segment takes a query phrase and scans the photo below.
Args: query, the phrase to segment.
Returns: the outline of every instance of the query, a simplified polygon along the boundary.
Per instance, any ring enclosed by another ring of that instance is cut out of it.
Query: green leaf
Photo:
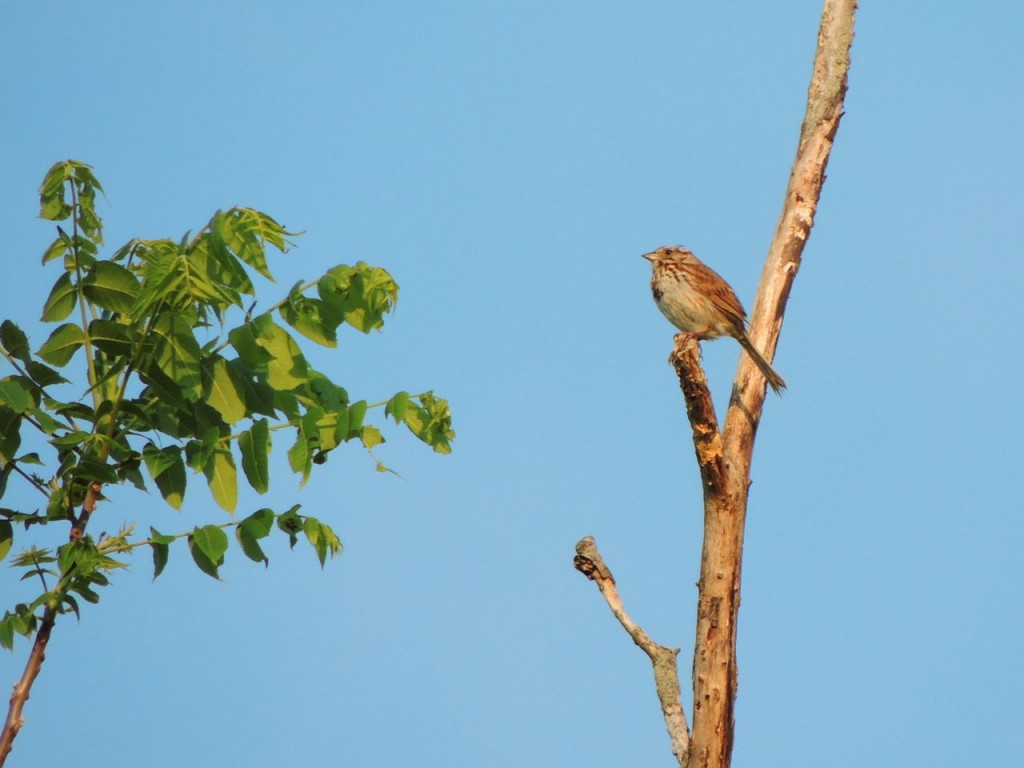
[[[213,525],[202,528],[196,528],[188,537],[188,547],[195,563],[203,572],[212,577],[219,579],[218,568],[223,562],[223,554],[227,547],[227,537],[221,529]],[[215,552],[220,551],[220,555],[215,558],[211,558],[207,551]]]
[[[261,347],[258,340],[265,327],[274,323],[270,315],[261,315],[231,330],[228,335],[229,341],[239,355],[240,359],[255,371],[263,370],[271,355]]]
[[[151,540],[150,543],[154,565],[154,570],[153,579],[155,580],[163,571],[169,559],[169,544],[156,542]]]
[[[336,448],[340,441],[337,438],[337,413],[323,413],[322,409],[312,409],[318,416],[312,426],[316,431],[316,444],[317,452],[312,459],[318,464],[326,462],[326,453]],[[344,409],[342,413],[347,413]]]
[[[158,544],[169,545],[175,541],[177,537],[163,534],[153,527],[151,525],[150,530],[150,540],[153,542]]]
[[[455,438],[455,433],[452,427],[450,411],[447,400],[439,398],[428,392],[419,396],[420,406],[411,408],[406,412],[404,420],[407,426],[418,438],[432,447],[436,453],[451,454],[451,441]]]
[[[295,505],[277,518],[277,525],[280,530],[288,534],[290,547],[294,548],[297,541],[297,534],[303,530],[303,518],[296,513],[301,505]]]
[[[70,272],[63,272],[55,283],[44,305],[42,316],[42,320],[46,322],[57,322],[67,318],[76,306],[77,300],[77,290],[73,284]]]
[[[350,439],[350,409],[343,407],[334,413],[335,421],[335,426],[334,443],[337,445]]]
[[[275,516],[272,510],[268,508],[262,508],[245,519],[241,522],[241,526],[247,528],[258,539],[264,538],[270,534],[273,529],[275,521]],[[292,509],[297,509],[297,506]]]
[[[28,606],[23,603],[20,603],[15,606],[15,614],[10,614],[13,626],[15,632],[27,637],[35,632],[37,627],[37,620],[34,611],[37,605]],[[22,580],[35,577],[35,572],[22,576]],[[50,595],[44,594],[44,602]]]
[[[92,268],[95,263],[98,250],[95,242],[82,235],[78,235],[66,239],[70,250],[64,255],[63,262],[65,270],[69,272],[86,271]]]
[[[87,536],[63,545],[58,550],[58,564],[62,572],[67,573],[74,567],[77,571],[76,575],[90,575],[96,571],[99,565],[99,553],[91,537]]]
[[[84,333],[80,327],[72,323],[67,323],[56,328],[39,350],[38,355],[44,360],[54,366],[62,367],[68,363],[76,352],[84,343]]]
[[[221,271],[214,266],[212,275],[209,255],[205,245],[199,248],[191,247],[186,250],[185,258],[177,261],[178,270],[182,277],[181,290],[176,301],[191,305],[204,316],[207,307],[212,308],[219,317],[222,310],[234,304],[241,307],[242,303],[238,291],[223,285],[215,275]]]
[[[190,440],[185,446],[186,464],[196,471],[202,471],[208,463],[220,440],[219,430],[215,427],[205,431],[199,440]]]
[[[128,335],[128,325],[105,319],[95,319],[89,323],[89,335],[91,340],[101,351],[113,356],[125,356],[131,353],[131,345]]]
[[[361,433],[361,439],[365,447],[372,450],[376,446],[385,442],[384,438],[379,429],[371,425],[363,425]]]
[[[308,376],[308,367],[299,347],[291,336],[281,327],[272,322],[261,329],[257,344],[271,356],[267,364],[267,380],[271,387],[278,390],[291,390],[305,383]]]
[[[74,448],[86,442],[91,437],[91,433],[80,430],[75,430],[66,432],[55,437],[50,440],[50,444],[59,449],[63,449]]]
[[[287,453],[289,464],[294,473],[303,475],[299,486],[306,484],[312,468],[312,456],[306,439],[300,426],[296,431],[296,441]]]
[[[396,394],[389,400],[385,406],[385,416],[391,416],[396,423],[401,423],[405,417],[409,407],[409,394],[403,391]]]
[[[245,404],[246,410],[246,415],[259,414],[272,417],[276,416],[276,411],[274,407],[274,391],[266,382],[256,377],[251,368],[239,358],[228,361],[228,372]]]
[[[33,418],[38,422],[39,428],[45,435],[52,435],[59,430],[66,428],[66,424],[58,421],[50,415],[47,411],[40,408],[35,408],[29,411]]]
[[[323,409],[314,407],[310,407],[302,417],[300,423],[301,430],[311,450],[316,451],[322,449],[321,423],[325,415]]]
[[[279,310],[282,317],[286,322],[309,339],[326,347],[333,348],[337,346],[337,327],[342,319],[341,313],[331,312],[331,307],[321,300],[305,298],[299,291],[301,281],[292,288],[287,301]]]
[[[68,253],[69,247],[69,242],[62,238],[55,239],[45,252],[42,258],[42,264],[45,264],[55,259],[63,257]]]
[[[2,561],[8,554],[13,544],[13,527],[10,522],[4,520],[0,520],[0,561]]]
[[[72,209],[65,201],[64,183],[70,178],[69,160],[54,164],[48,171],[40,188],[40,218],[57,222],[70,217]]]
[[[269,565],[269,560],[256,538],[246,529],[239,525],[235,530],[236,538],[240,545],[244,554],[250,559],[256,562],[261,562],[265,565]]]
[[[205,384],[204,388],[205,396],[205,402],[218,411],[226,424],[233,424],[246,416],[246,407],[243,397],[238,388],[225,359],[218,356],[211,361],[204,361]]]
[[[315,550],[322,568],[324,567],[326,558],[329,553],[332,558],[341,550],[341,542],[333,530],[315,518],[306,517],[303,523],[303,530],[308,540]]]
[[[140,378],[148,387],[145,393],[146,397],[156,397],[161,402],[179,412],[185,410],[188,406],[184,398],[183,393],[177,383],[154,365],[147,370],[139,371]]]
[[[197,251],[204,247],[209,256],[206,270],[211,279],[231,290],[248,295],[254,295],[254,287],[245,269],[236,257],[228,249],[222,235],[222,226],[224,215],[221,211],[217,211],[209,224],[207,231],[202,237],[197,247]]]
[[[80,620],[80,609],[77,600],[70,594],[66,593],[63,597],[63,607],[60,609],[62,613],[66,613],[68,608],[75,614],[76,619]]]
[[[70,178],[71,166],[70,161],[58,161],[48,170],[40,189],[40,194],[48,196],[56,194],[62,189],[65,182]]]
[[[15,413],[22,414],[36,405],[31,395],[22,385],[15,381],[9,378],[4,380],[0,380],[0,406],[6,406]]]
[[[278,411],[282,412],[289,422],[299,419],[302,414],[300,409],[298,396],[292,392],[288,392],[276,391],[271,388],[273,400],[273,407]]]
[[[68,218],[72,210],[71,206],[67,205],[64,200],[63,195],[58,197],[57,195],[41,200],[39,217],[43,219],[58,221]]]
[[[85,187],[90,187],[88,194],[94,194],[91,189],[93,186],[97,190],[102,191],[103,189],[99,181],[92,172],[92,167],[87,164],[78,161],[70,160],[66,162],[72,170],[72,178],[79,182]]]
[[[365,333],[383,326],[383,315],[391,311],[397,301],[399,287],[384,268],[370,266],[360,261],[355,266],[339,265],[328,271],[318,282],[318,293],[333,314],[341,317],[353,327]]]
[[[181,454],[181,449],[177,446],[168,446],[161,449],[150,442],[143,448],[142,457],[149,473],[165,501],[176,510],[181,509],[186,486],[186,475],[184,463]]]
[[[201,528],[196,527],[190,535],[198,548],[214,563],[221,564],[223,560],[223,556],[228,547],[228,538],[223,529],[215,525],[207,525]]]
[[[266,245],[272,245],[284,253],[290,244],[286,237],[298,234],[290,232],[268,215],[255,210],[234,208],[216,219],[218,231],[227,248],[247,264],[268,279],[273,280],[266,261]]]
[[[187,245],[188,277],[190,286],[195,298],[200,299],[218,314],[231,305],[242,307],[241,293],[253,294],[253,287],[243,267],[229,254],[224,250],[218,251],[215,241],[209,233],[204,233],[197,242]],[[222,253],[225,258],[219,258],[217,253]]]
[[[110,258],[111,261],[118,262],[129,260],[134,254],[136,248],[140,242],[138,239],[133,239],[118,249]]]
[[[47,387],[62,383],[68,383],[68,380],[62,376],[55,370],[35,360],[30,360],[25,363],[25,368],[26,372],[35,383],[41,387]]]
[[[347,422],[348,428],[348,432],[345,439],[349,439],[355,437],[360,436],[364,418],[368,407],[366,401],[358,401],[350,406],[348,410],[348,418]],[[339,418],[339,425],[342,423]]]
[[[172,468],[181,461],[181,449],[177,446],[168,446],[160,449],[153,442],[149,442],[143,447],[142,456],[150,474],[154,479]]]
[[[170,551],[169,545],[174,543],[174,537],[165,535],[151,525],[150,528],[150,545],[153,549],[153,577],[154,581],[164,572],[164,568],[167,564],[167,558]]]
[[[135,458],[120,463],[117,468],[117,472],[119,479],[122,483],[129,482],[137,489],[141,491],[148,491],[145,480],[139,468],[141,463],[138,460],[138,454],[135,454]]]
[[[190,536],[188,540],[188,544],[191,556],[199,569],[211,577],[219,580],[219,576],[218,571],[219,565],[211,561],[194,543]]]
[[[270,448],[270,439],[268,423],[266,419],[257,419],[253,421],[252,427],[241,434],[238,441],[241,452],[243,471],[251,487],[261,494],[266,493],[269,487],[268,455]]]
[[[82,287],[84,295],[99,307],[118,313],[128,313],[131,309],[140,288],[139,280],[128,269],[110,261],[98,261],[85,279]]]
[[[68,496],[63,488],[58,487],[51,492],[46,508],[46,517],[47,521],[70,519],[72,518],[72,511],[69,504]]]
[[[191,324],[182,314],[173,312],[161,312],[153,326],[152,345],[154,352],[154,361],[161,371],[178,385],[185,399],[194,402],[202,397],[202,382],[200,366],[200,347],[193,333]]]
[[[94,604],[99,602],[99,596],[95,591],[91,589],[88,582],[84,581],[76,581],[71,585],[71,590],[83,597],[88,602]]]
[[[318,405],[328,412],[333,412],[345,408],[348,404],[348,393],[344,388],[336,384],[324,375],[310,368],[308,379],[308,388],[316,399]]]
[[[230,513],[234,511],[237,504],[237,472],[233,456],[229,445],[218,443],[204,466],[204,470],[213,498],[221,508]]]
[[[296,431],[297,437],[296,442],[288,452],[289,463],[293,471],[302,475],[300,487],[308,481],[313,462],[322,463],[325,459],[324,454],[336,446],[335,431],[335,415],[326,413],[320,408],[312,407],[301,417]]]
[[[0,325],[0,342],[10,355],[26,363],[30,362],[30,351],[27,337],[23,331],[13,322],[9,320],[4,320]]]
[[[186,280],[180,269],[181,255],[176,244],[167,240],[135,240],[133,250],[138,259],[142,275],[142,282],[135,303],[129,313],[132,317],[140,317],[155,313],[161,305],[177,308],[181,292]]]
[[[264,508],[244,519],[236,528],[236,537],[247,557],[256,562],[262,562],[268,565],[268,559],[257,541],[267,536],[272,529],[274,521],[274,513],[269,509]]]
[[[105,484],[118,482],[118,477],[114,467],[101,460],[86,456],[80,459],[74,471],[74,475],[76,479],[91,482],[97,482]]]
[[[92,422],[96,420],[96,413],[91,407],[84,403],[80,402],[63,403],[49,398],[46,401],[46,406],[58,414],[67,418],[74,419],[80,419]]]

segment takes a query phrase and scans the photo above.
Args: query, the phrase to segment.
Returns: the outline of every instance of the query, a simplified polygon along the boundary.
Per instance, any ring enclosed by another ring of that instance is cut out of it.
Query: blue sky
[[[267,498],[244,497],[239,510],[301,503],[340,533],[346,554],[322,571],[309,551],[274,547],[266,571],[231,549],[221,584],[197,572],[181,548],[155,583],[144,555],[81,618],[57,627],[10,765],[152,765],[453,766],[672,765],[647,663],[571,563],[575,541],[595,534],[633,616],[661,643],[679,647],[687,690],[700,538],[700,490],[680,394],[666,362],[673,332],[649,299],[646,250],[683,242],[723,274],[750,305],[795,150],[820,11],[820,3],[555,3],[56,3],[8,8],[0,46],[0,89],[5,115],[0,211],[8,279],[0,287],[3,316],[22,320],[37,345],[47,332],[33,321],[55,275],[38,264],[53,227],[36,219],[38,183],[51,163],[69,156],[92,164],[108,195],[99,205],[111,246],[135,237],[177,237],[233,204],[257,207],[304,233],[297,249],[278,259],[267,298],[338,263],[362,260],[386,266],[403,288],[398,309],[381,334],[349,337],[314,361],[353,392],[371,399],[429,388],[450,399],[458,434],[454,455],[440,458],[394,429],[380,456],[404,478],[378,474],[360,449],[337,453],[300,493],[295,477],[279,471]],[[756,448],[744,571],[735,765],[815,766],[1000,764],[1018,753],[1022,579],[1021,319],[1023,216],[1019,34],[1024,12],[1018,3],[864,4],[859,13],[849,94],[817,220],[789,305],[775,365],[790,386],[783,398],[769,397]],[[96,515],[94,528],[114,531],[125,519],[173,531],[224,518],[197,483],[182,514],[126,490]],[[704,362],[718,402],[725,403],[739,348],[729,340],[705,345]],[[24,664],[26,645],[0,658],[0,673],[12,683]],[[18,594],[14,572],[4,569],[3,594]]]

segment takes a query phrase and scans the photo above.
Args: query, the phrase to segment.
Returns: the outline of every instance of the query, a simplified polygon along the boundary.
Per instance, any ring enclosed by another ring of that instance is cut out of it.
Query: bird
[[[736,339],[751,358],[776,394],[781,394],[786,385],[784,381],[752,343],[747,333],[746,312],[733,290],[723,278],[700,260],[689,250],[681,246],[665,246],[642,256],[652,263],[651,289],[656,304],[661,312],[677,329],[700,340],[708,340],[728,336]]]

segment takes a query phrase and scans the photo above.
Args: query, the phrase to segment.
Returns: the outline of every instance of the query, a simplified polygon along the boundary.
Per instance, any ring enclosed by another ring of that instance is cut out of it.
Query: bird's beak
[[[654,260],[656,255],[656,252],[652,252],[644,254],[641,257],[653,263]]]

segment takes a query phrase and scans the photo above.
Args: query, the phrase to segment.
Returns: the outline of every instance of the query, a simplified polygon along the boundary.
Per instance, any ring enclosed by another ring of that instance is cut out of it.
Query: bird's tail
[[[775,371],[768,362],[754,346],[746,334],[744,333],[738,339],[742,346],[749,355],[766,379],[768,383],[776,394],[781,395],[786,386],[784,380]]]

